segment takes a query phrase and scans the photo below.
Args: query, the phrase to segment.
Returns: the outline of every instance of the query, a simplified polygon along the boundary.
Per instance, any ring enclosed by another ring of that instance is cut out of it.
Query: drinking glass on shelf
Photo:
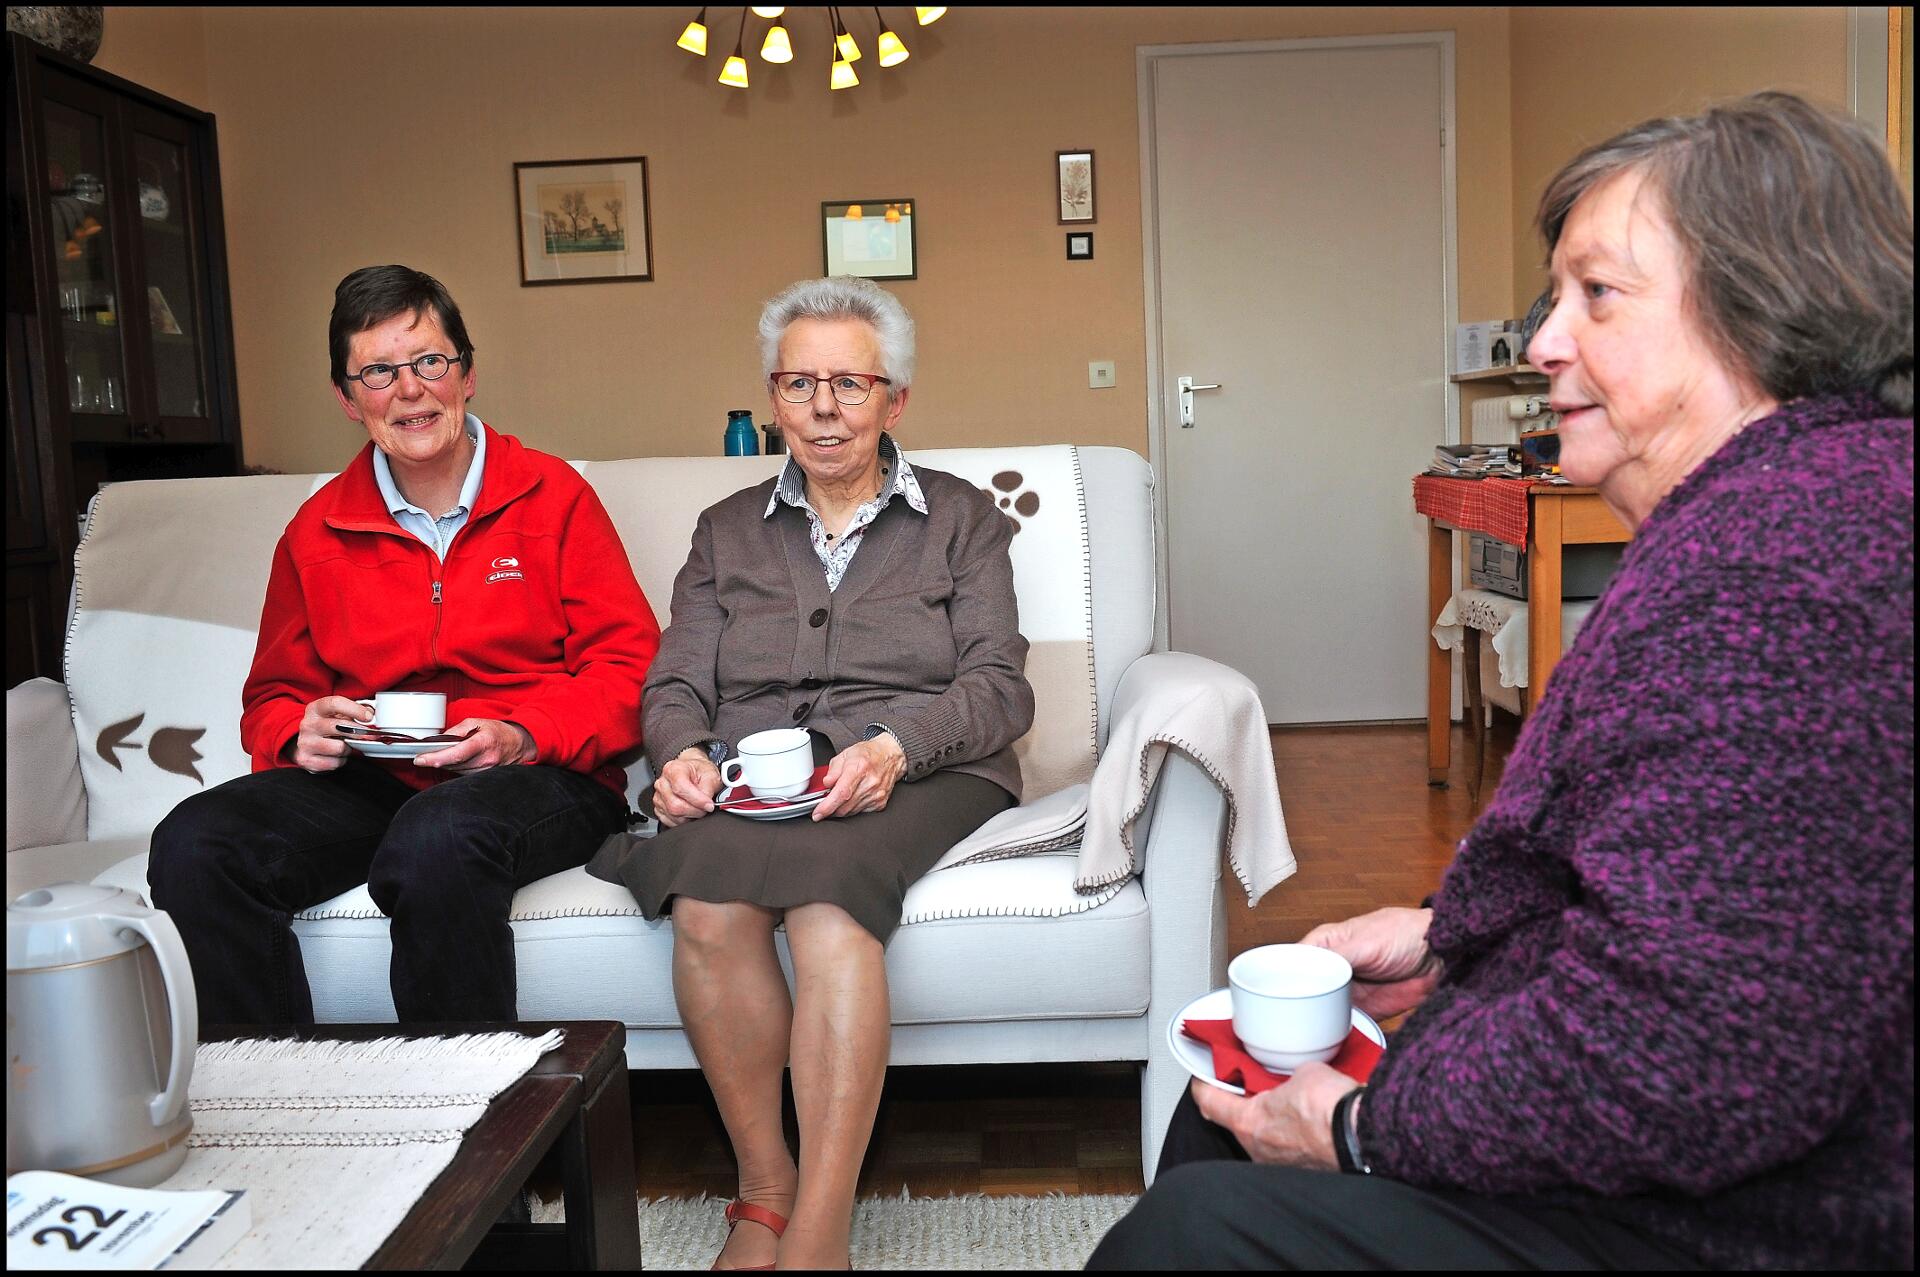
[[[71,374],[69,391],[70,399],[70,409],[76,411],[84,410],[87,405],[87,398],[88,392],[86,379],[82,373],[76,371]]]
[[[108,413],[118,414],[123,410],[118,379],[111,375],[104,377],[103,392],[101,399],[101,408]]]

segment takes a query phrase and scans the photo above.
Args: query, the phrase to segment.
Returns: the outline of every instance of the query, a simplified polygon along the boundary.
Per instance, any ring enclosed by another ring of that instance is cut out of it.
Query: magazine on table
[[[27,1171],[8,1176],[7,1263],[8,1269],[133,1270],[206,1268],[250,1229],[250,1212],[244,1191],[207,1190],[189,1191],[124,1187],[53,1171]]]

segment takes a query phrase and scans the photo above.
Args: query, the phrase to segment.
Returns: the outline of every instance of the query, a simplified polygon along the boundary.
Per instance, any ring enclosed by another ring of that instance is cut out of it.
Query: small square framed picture
[[[1093,232],[1073,232],[1066,235],[1066,255],[1069,260],[1089,260],[1093,258]]]

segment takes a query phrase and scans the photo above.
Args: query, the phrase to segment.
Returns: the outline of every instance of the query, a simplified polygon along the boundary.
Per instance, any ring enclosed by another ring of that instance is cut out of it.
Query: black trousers
[[[1384,1177],[1254,1165],[1229,1131],[1205,1120],[1189,1093],[1184,1095],[1170,1124],[1153,1186],[1101,1242],[1089,1260],[1089,1269],[1699,1269],[1701,1264],[1670,1246],[1617,1223],[1578,1212],[1452,1191],[1419,1189]]]
[[[291,929],[292,914],[364,883],[392,923],[391,990],[400,1020],[514,1020],[517,987],[509,908],[517,887],[583,863],[607,835],[625,826],[626,803],[590,777],[558,767],[536,765],[492,767],[417,792],[357,754],[340,769],[320,775],[286,767],[236,778],[183,801],[157,826],[147,873],[154,906],[169,913],[182,935],[194,976],[202,1023],[268,1024],[312,1022],[314,1010],[299,945]]]

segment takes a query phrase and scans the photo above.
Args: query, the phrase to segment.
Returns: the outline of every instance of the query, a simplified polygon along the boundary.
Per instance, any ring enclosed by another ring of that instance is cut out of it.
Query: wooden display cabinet
[[[81,518],[100,484],[122,480],[233,474],[241,468],[241,448],[215,122],[210,115],[9,33],[5,100],[7,210],[6,405],[9,445],[7,532],[7,684],[40,674],[59,678],[66,604]]]

